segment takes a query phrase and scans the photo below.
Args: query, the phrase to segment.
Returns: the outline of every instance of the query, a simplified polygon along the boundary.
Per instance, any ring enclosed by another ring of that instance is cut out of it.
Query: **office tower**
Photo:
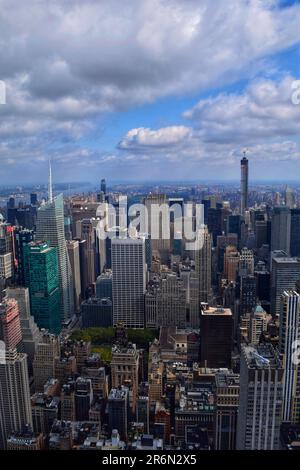
[[[112,388],[117,388],[124,385],[130,390],[130,406],[135,413],[139,381],[139,352],[133,344],[129,343],[123,346],[117,343],[112,349],[111,370]]]
[[[217,242],[217,237],[221,235],[222,235],[223,219],[223,212],[221,208],[209,208],[208,211],[208,220],[207,225],[209,233],[213,236],[212,237],[213,245],[216,246]]]
[[[231,368],[231,354],[233,343],[233,319],[231,309],[218,307],[219,308],[210,307],[205,303],[201,305],[200,324],[200,333],[201,337],[200,342],[201,349],[200,353],[201,359],[201,364],[208,367],[221,368]]]
[[[77,222],[77,229],[76,233],[79,238],[86,241],[85,247],[86,251],[86,259],[87,267],[86,265],[87,273],[87,281],[90,286],[95,282],[96,276],[96,269],[95,265],[96,261],[96,233],[94,229],[93,219],[84,219]]]
[[[148,233],[151,238],[152,256],[159,256],[163,264],[167,264],[170,253],[170,223],[168,199],[165,194],[150,194],[145,198],[144,202],[148,217]],[[165,208],[166,212],[160,210],[161,206]]]
[[[80,310],[81,291],[80,264],[79,242],[76,240],[67,240],[67,249],[71,268],[73,281],[74,293],[74,306],[77,313]]]
[[[75,415],[77,421],[89,421],[89,412],[93,397],[93,393],[92,389],[91,380],[82,377],[78,377],[76,381],[75,386]]]
[[[136,421],[139,423],[143,423],[144,427],[144,433],[147,434],[149,433],[149,398],[148,396],[140,395],[138,398],[137,402]]]
[[[0,449],[5,449],[7,445],[7,439],[12,432],[20,432],[28,425],[32,426],[32,421],[30,395],[28,371],[27,366],[27,355],[22,353],[17,353],[16,349],[7,350],[6,354],[5,361],[0,361]]]
[[[293,189],[288,186],[287,186],[285,190],[285,204],[289,209],[293,209],[295,206],[295,193]]]
[[[70,217],[64,217],[64,232],[66,241],[68,241],[72,240],[72,236],[71,221]]]
[[[86,362],[91,354],[91,343],[90,341],[86,341],[80,340],[81,341],[76,341],[74,345],[73,350],[76,360],[77,368],[80,373],[82,369],[85,366]]]
[[[239,375],[227,369],[216,371],[215,376],[216,398],[216,433],[215,440],[216,450],[235,450],[236,446],[236,434],[239,399],[240,384]]]
[[[24,260],[24,246],[25,246],[34,240],[34,231],[27,229],[22,229],[18,227],[14,227],[14,235],[15,257],[15,262],[14,260],[15,268],[15,280],[18,285],[23,286],[25,285]]]
[[[40,328],[44,328],[48,330],[52,333],[58,334],[61,330],[60,315],[60,301],[61,299],[59,285],[59,272],[58,265],[57,248],[49,246],[47,242],[32,242],[24,247],[24,255],[25,281],[26,285],[29,289],[30,297],[31,312],[37,324]]]
[[[86,300],[81,304],[82,326],[83,328],[98,327],[109,327],[113,325],[112,306],[112,301],[107,298],[100,298],[94,297]]]
[[[98,277],[96,281],[96,297],[100,299],[103,298],[107,298],[111,300],[112,300],[112,273],[111,271],[107,271],[98,276]]]
[[[81,297],[81,299],[87,298],[86,297],[88,290],[88,283],[87,262],[87,255],[86,244],[86,240],[80,240],[80,238],[76,238],[75,241],[78,241],[79,247],[80,272]]]
[[[262,264],[258,263],[256,269],[254,273],[254,275],[256,279],[256,292],[257,298],[263,306],[264,305],[268,305],[270,301],[270,273],[266,268],[265,264],[263,262]],[[269,306],[268,308],[268,312],[270,310]]]
[[[300,370],[298,362],[294,357],[300,340],[300,295],[291,289],[290,291],[284,291],[281,296],[280,327],[280,353],[282,354],[284,371],[283,390],[283,407],[282,420],[286,422],[299,423],[300,413]],[[297,352],[295,357],[298,359]]]
[[[70,262],[68,256],[64,231],[64,207],[62,194],[56,197],[52,197],[52,187],[51,174],[50,172],[49,185],[49,200],[44,204],[40,206],[37,212],[36,231],[36,240],[44,240],[48,242],[51,247],[57,248],[59,272],[59,281],[61,298],[60,307],[62,323],[72,317],[74,313],[73,284]]]
[[[256,289],[256,278],[252,275],[247,275],[240,278],[240,314],[245,314],[252,311],[255,306],[257,302]]]
[[[280,428],[282,408],[282,388],[283,370],[278,351],[270,344],[250,346],[242,345],[240,373],[240,392],[239,409],[237,431],[237,450],[274,450],[279,449],[280,439]]]
[[[256,249],[260,249],[263,245],[270,244],[271,228],[271,222],[267,220],[256,220],[255,223],[255,237]]]
[[[37,195],[36,193],[31,193],[30,196],[30,204],[33,205],[37,205],[38,202]]]
[[[230,282],[234,282],[236,281],[237,273],[240,261],[240,255],[235,246],[230,245],[226,247],[224,258],[224,270],[225,278]]]
[[[284,256],[280,256],[278,252],[272,259],[271,278],[271,314],[279,316],[280,312],[280,297],[285,290],[293,290],[299,277],[300,269],[300,258],[292,258]]]
[[[55,358],[60,356],[60,346],[58,338],[51,334],[44,332],[40,341],[37,346],[35,355],[33,363],[33,371],[35,390],[38,391],[43,391],[45,383],[50,379],[55,378]]]
[[[240,251],[240,257],[239,270],[245,272],[246,274],[253,275],[254,271],[254,258],[253,251],[245,247]]]
[[[240,207],[240,211],[241,215],[245,216],[245,212],[248,208],[248,160],[245,155],[241,160],[241,192]]]
[[[16,349],[20,350],[22,338],[18,303],[15,299],[11,299],[6,297],[0,304],[0,340],[5,342],[6,349]]]
[[[32,365],[36,348],[38,343],[41,339],[41,335],[39,329],[30,313],[30,306],[29,293],[28,288],[22,287],[8,287],[5,292],[6,292],[6,297],[10,299],[14,299],[18,302],[20,320],[22,339],[22,344],[23,350],[27,355],[28,366],[29,368],[29,372],[32,373]]]
[[[216,248],[217,248],[218,270],[221,274],[223,272],[224,266],[224,257],[227,246],[237,247],[238,245],[238,238],[237,234],[233,233],[229,233],[226,235],[221,235],[217,237],[217,244]]]
[[[113,324],[116,325],[121,321],[126,327],[137,328],[143,328],[144,324],[144,296],[146,288],[145,281],[145,240],[142,238],[129,238],[125,239],[117,238],[112,240],[112,261],[113,283]]]
[[[300,256],[300,209],[296,208],[292,209],[291,210],[291,221],[290,242],[290,253],[291,257]]]
[[[65,383],[69,377],[70,377],[74,376],[77,372],[77,368],[76,359],[74,355],[71,351],[69,351],[56,358],[55,356],[54,367],[54,376],[59,382],[61,384]]]
[[[203,205],[204,217],[204,224],[206,224],[207,226],[208,220],[208,210],[211,206],[211,201],[209,199],[205,198],[201,200],[201,204]]]
[[[237,234],[238,238],[239,241],[241,237],[241,217],[240,215],[236,215],[232,214],[228,216],[227,223],[227,233],[233,233]]]
[[[13,258],[13,230],[14,230],[12,226],[1,221],[0,218],[0,278],[4,278],[7,281],[12,279],[14,271]]]
[[[176,274],[172,273],[163,273],[156,283],[149,285],[145,298],[145,309],[146,325],[149,327],[171,326],[186,327],[187,323],[187,305],[186,290],[184,287],[182,279],[178,278]]]
[[[73,380],[69,380],[68,383],[63,385],[61,391],[60,400],[61,398],[61,419],[65,421],[74,421],[76,420],[75,409],[75,383]]]
[[[108,401],[108,412],[109,428],[110,432],[117,430],[119,433],[122,439],[127,440],[127,431],[129,415],[129,395],[128,388],[122,386],[121,388],[112,388],[109,394]]]
[[[54,396],[47,391],[44,393],[36,393],[31,396],[31,405],[33,426],[33,430],[37,433],[42,433],[45,435],[49,433],[54,422],[58,417],[59,412],[61,403],[59,397]],[[58,393],[57,391],[54,393]]]
[[[253,310],[252,312],[248,312],[243,315],[240,320],[240,331],[245,340],[253,345],[256,345],[260,343],[262,338],[263,333],[267,331],[268,327],[268,323],[272,321],[272,316],[267,314],[265,310],[258,304]]]
[[[100,190],[104,193],[105,196],[106,194],[106,181],[104,178],[102,179],[101,180]]]
[[[279,207],[274,207],[271,222],[271,251],[280,250],[284,250],[288,255],[290,252],[290,245],[291,223],[291,213],[289,208],[284,206]]]
[[[211,295],[211,278],[212,260],[211,256],[212,250],[212,237],[208,231],[207,227],[205,227],[199,231],[199,236],[198,245],[195,252],[195,274],[198,279],[199,298],[199,302],[209,302]]]

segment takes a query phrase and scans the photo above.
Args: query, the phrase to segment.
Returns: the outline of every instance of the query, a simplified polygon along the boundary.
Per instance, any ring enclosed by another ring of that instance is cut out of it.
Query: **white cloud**
[[[147,147],[151,150],[154,148],[161,148],[167,146],[173,146],[181,143],[189,138],[191,134],[191,129],[184,126],[170,126],[156,130],[152,130],[148,128],[136,128],[129,131],[121,141],[119,144],[119,148],[124,149],[138,149],[146,151]]]

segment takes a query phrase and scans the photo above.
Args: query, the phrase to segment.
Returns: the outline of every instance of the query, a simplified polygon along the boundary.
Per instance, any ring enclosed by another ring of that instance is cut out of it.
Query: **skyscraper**
[[[18,304],[15,299],[5,298],[0,304],[0,340],[4,341],[5,345],[7,349],[12,349],[20,347],[22,338],[19,310]]]
[[[112,240],[112,261],[113,283],[113,324],[116,325],[121,321],[126,327],[137,328],[144,328],[144,296],[146,288],[145,265],[145,242],[144,238],[128,238],[124,239],[120,238],[116,238]]]
[[[291,213],[289,208],[284,206],[280,206],[278,207],[274,207],[271,222],[271,251],[280,250],[284,250],[288,255],[290,252],[290,244],[291,222]]]
[[[52,188],[49,192],[49,200],[45,204],[40,206],[37,213],[36,234],[36,240],[43,240],[48,241],[51,247],[57,247],[59,273],[59,281],[61,300],[60,308],[61,310],[61,322],[63,322],[70,318],[74,313],[73,284],[71,268],[68,255],[64,231],[64,213],[63,198],[62,194],[56,197],[52,197]]]
[[[32,420],[29,382],[27,366],[27,358],[26,354],[18,354],[15,348],[7,351],[5,361],[0,361],[0,449],[5,449],[7,445],[7,439],[12,432],[19,432],[23,431],[26,425],[32,426]]]
[[[300,269],[300,258],[293,258],[281,256],[276,256],[272,258],[271,281],[271,314],[279,316],[280,312],[280,302],[281,296],[285,290],[293,290],[299,277]]]
[[[27,356],[29,371],[32,372],[32,364],[34,357],[35,352],[37,345],[41,338],[41,334],[36,323],[30,313],[30,305],[29,292],[28,288],[22,287],[10,287],[5,290],[7,298],[16,300],[18,304],[19,309],[20,319],[22,338],[22,345],[23,349],[22,352],[26,352]]]
[[[280,429],[282,406],[282,387],[283,369],[278,353],[270,343],[264,345],[248,346],[242,345],[240,375],[240,393],[239,408],[237,430],[237,450],[274,450],[279,449]]]
[[[290,241],[290,255],[294,257],[295,256],[300,256],[300,209],[298,208],[295,208],[291,209],[291,220]]]
[[[233,319],[231,310],[227,308],[213,308],[204,303],[201,307],[200,326],[201,338],[200,342],[201,348],[201,364],[204,366],[218,368],[231,368],[231,354],[233,343]]]
[[[209,302],[211,295],[211,267],[212,237],[208,231],[208,229],[205,225],[205,227],[199,231],[199,244],[198,248],[195,253],[195,273],[198,279],[199,295],[199,302]]]
[[[67,247],[72,273],[74,292],[74,306],[77,313],[80,308],[80,301],[82,293],[81,292],[81,288],[80,265],[80,260],[79,241],[75,240],[67,240]]]
[[[280,352],[283,356],[284,377],[283,386],[283,407],[282,420],[295,423],[299,423],[300,413],[300,369],[298,363],[294,359],[294,354],[297,349],[297,343],[300,339],[300,295],[296,292],[292,290],[290,291],[284,291],[281,297],[280,328]]]
[[[170,251],[170,237],[168,238],[164,237],[164,231],[166,236],[170,228],[170,223],[169,218],[167,221],[166,213],[163,209],[160,213],[160,207],[165,207],[163,208],[168,209],[168,200],[166,194],[149,194],[144,201],[145,206],[147,210],[148,220],[148,232],[151,236],[151,240],[152,254],[160,257],[163,263],[167,263],[169,257]]]
[[[25,279],[26,285],[29,289],[30,296],[31,312],[35,320],[40,328],[44,328],[48,330],[52,333],[58,334],[61,330],[60,313],[60,303],[61,299],[59,285],[59,272],[58,265],[57,248],[51,247],[45,242],[32,242],[24,247],[24,265],[26,269],[25,274]]]
[[[240,209],[241,215],[244,215],[246,210],[248,209],[248,160],[245,155],[241,160],[241,190]]]

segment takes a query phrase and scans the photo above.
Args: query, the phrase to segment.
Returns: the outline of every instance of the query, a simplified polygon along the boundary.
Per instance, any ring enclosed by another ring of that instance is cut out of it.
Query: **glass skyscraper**
[[[52,198],[52,190],[51,192],[51,196],[45,204],[41,205],[37,212],[36,235],[36,240],[44,240],[48,242],[51,247],[56,247],[58,256],[58,270],[61,299],[61,321],[62,323],[71,318],[74,313],[74,303],[73,286],[72,273],[67,250],[64,229],[64,216],[63,195],[61,194],[56,197]]]
[[[30,293],[31,312],[37,324],[40,328],[44,328],[48,330],[52,333],[59,334],[61,329],[60,315],[61,307],[60,302],[61,298],[59,284],[59,277],[57,248],[49,246],[47,242],[33,242],[24,247],[25,281]]]

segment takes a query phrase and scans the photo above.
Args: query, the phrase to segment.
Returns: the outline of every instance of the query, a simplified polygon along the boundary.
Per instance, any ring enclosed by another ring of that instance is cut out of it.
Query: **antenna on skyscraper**
[[[250,151],[248,150],[250,149],[246,148],[243,150],[243,154],[244,158],[246,158],[246,154]]]
[[[48,189],[48,194],[49,202],[52,202],[53,200],[52,183],[52,177],[51,162],[49,158],[49,172]]]

